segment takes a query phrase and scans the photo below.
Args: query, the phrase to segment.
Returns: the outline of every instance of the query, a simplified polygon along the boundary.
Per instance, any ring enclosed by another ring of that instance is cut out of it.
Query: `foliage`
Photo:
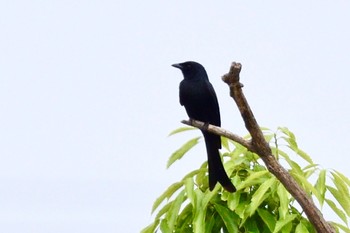
[[[251,232],[257,233],[280,232],[284,233],[297,232],[306,233],[315,231],[312,225],[305,216],[293,197],[288,193],[284,187],[273,175],[269,173],[259,156],[249,151],[244,147],[226,138],[222,138],[223,147],[225,151],[222,155],[225,162],[224,166],[228,174],[237,188],[237,192],[231,194],[227,192],[218,184],[211,193],[208,188],[207,162],[203,163],[199,169],[190,172],[180,181],[173,184],[156,200],[152,208],[152,213],[158,210],[154,222],[142,230],[142,233],[166,232],[187,233],[185,232],[206,233],[226,232],[224,233]],[[332,170],[326,170],[313,162],[310,156],[299,148],[293,133],[286,128],[278,128],[277,132],[273,132],[263,129],[266,140],[270,143],[273,153],[276,157],[313,199],[321,209],[330,208],[339,218],[343,222],[339,223],[331,222],[337,231],[350,232],[348,225],[350,213],[350,197],[349,192],[350,180],[338,171]],[[170,157],[167,166],[171,166],[174,162],[180,159],[192,148],[198,143],[198,137],[188,141]],[[193,127],[184,127],[173,131],[171,135],[191,129]],[[285,148],[288,152],[282,151],[280,147]]]

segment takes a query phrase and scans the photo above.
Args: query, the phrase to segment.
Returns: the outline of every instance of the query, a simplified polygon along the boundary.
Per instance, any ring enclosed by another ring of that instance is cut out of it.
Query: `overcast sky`
[[[223,127],[244,136],[246,131],[235,104],[229,96],[228,87],[221,80],[221,76],[227,72],[232,61],[242,62],[241,81],[244,85],[244,91],[260,125],[274,130],[279,126],[286,126],[295,133],[301,147],[321,166],[338,170],[350,177],[349,163],[350,99],[349,87],[350,65],[350,1],[344,1],[212,1],[95,1],[38,1],[14,1],[0,1],[0,231],[8,233],[17,232],[53,233],[70,232],[137,232],[153,220],[150,212],[153,202],[168,186],[199,166],[206,157],[203,143],[192,153],[166,170],[167,159],[180,145],[200,132],[186,133],[167,138],[168,133],[181,125],[180,121],[188,117],[178,101],[178,85],[182,78],[180,71],[171,67],[172,63],[194,60],[204,64],[219,99]]]

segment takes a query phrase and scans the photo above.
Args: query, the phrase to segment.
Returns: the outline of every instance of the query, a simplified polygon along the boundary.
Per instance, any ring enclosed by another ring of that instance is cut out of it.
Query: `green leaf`
[[[317,171],[319,170],[319,165],[317,164],[310,164],[306,166],[301,170],[308,172],[312,172],[312,174]]]
[[[277,157],[277,155],[279,155],[286,159],[286,161],[290,160],[290,158],[287,153],[279,149],[275,148],[271,148],[274,155]]]
[[[196,201],[195,199],[196,197],[194,191],[194,187],[193,189],[194,185],[193,180],[190,178],[188,178],[184,180],[185,182],[185,191],[186,189],[187,196],[193,206],[195,206]]]
[[[250,233],[260,233],[259,227],[257,225],[255,218],[248,218],[245,224],[244,229],[245,227],[245,232]]]
[[[160,209],[157,214],[155,218],[157,221],[157,219],[159,220],[163,215],[167,213],[171,206],[173,202],[174,201],[171,201],[169,202]]]
[[[278,183],[277,194],[278,195],[280,204],[278,210],[279,208],[279,212],[280,218],[284,219],[288,213],[289,211],[289,202],[290,204],[289,194],[288,192],[282,184],[280,183],[279,185]]]
[[[294,133],[293,133],[286,127],[278,127],[278,131],[279,130],[283,133],[289,138],[295,141],[296,138],[295,137]]]
[[[288,164],[290,165],[292,169],[291,172],[302,176],[304,177],[304,173],[301,168],[299,164],[298,164],[292,160],[287,160]]]
[[[279,127],[278,129],[288,137],[281,137],[288,143],[288,147],[292,150],[302,158],[306,161],[310,163],[311,164],[313,164],[313,162],[311,158],[307,153],[300,149],[299,148],[297,144],[295,135],[289,129],[285,127]]]
[[[167,168],[168,168],[177,160],[181,159],[184,155],[186,153],[197,144],[200,137],[195,137],[197,138],[192,139],[185,143],[185,144],[172,154],[167,163]]]
[[[300,221],[303,225],[304,226],[305,226],[310,233],[316,233],[315,227],[309,222],[311,221],[309,221],[305,218],[301,218]]]
[[[350,186],[350,179],[345,176],[341,173],[337,171],[334,170],[335,173],[349,186]]]
[[[202,206],[202,205],[204,194],[198,189],[197,188],[194,192],[195,196],[196,204],[195,202],[194,210],[193,227],[194,233],[203,233],[205,230],[205,218],[207,209]]]
[[[166,219],[162,219],[160,224],[160,228],[161,232],[171,232],[168,226],[167,221]]]
[[[187,127],[181,127],[174,130],[170,133],[169,134],[168,136],[171,136],[181,132],[192,130],[198,129],[194,127],[189,127],[185,126]]]
[[[258,215],[260,216],[263,221],[267,226],[269,229],[271,233],[275,227],[276,223],[276,221],[275,217],[271,212],[261,208],[258,208],[257,211]]]
[[[319,191],[320,195],[320,199],[319,202],[322,207],[324,202],[326,190],[326,172],[328,172],[324,169],[322,169],[319,174],[318,178],[315,185],[315,189]]]
[[[291,233],[292,231],[293,226],[293,222],[289,222],[284,226],[283,227],[281,230],[281,233]]]
[[[296,233],[309,233],[309,232],[306,226],[302,224],[304,223],[300,222],[297,226],[295,232]]]
[[[345,224],[348,224],[347,218],[345,213],[340,209],[337,206],[333,201],[329,199],[325,199],[326,202],[331,208]]]
[[[331,172],[331,173],[333,177],[333,182],[338,190],[341,196],[342,196],[341,203],[339,199],[338,201],[342,206],[346,212],[349,217],[350,215],[350,197],[349,190],[346,183],[342,178],[335,173],[333,172]]]
[[[277,181],[275,177],[271,177],[271,178],[267,180],[259,186],[259,187],[255,192],[252,197],[251,202],[247,208],[247,214],[250,216],[254,215],[253,214],[260,205],[270,194],[266,192],[273,186],[273,184]]]
[[[194,170],[185,175],[182,180],[184,181],[185,180],[188,178],[192,178],[196,175],[204,171],[204,172],[208,170],[206,169],[197,169],[195,170]]]
[[[207,162],[205,162],[204,164],[205,166],[203,167],[202,165],[201,168],[199,170],[200,172],[196,175],[195,180],[195,182],[200,189],[204,190],[208,189],[208,175]]]
[[[221,136],[221,139],[222,147],[228,151],[230,151],[229,142],[228,144],[228,139],[225,137]]]
[[[327,188],[331,193],[337,201],[342,207],[344,211],[345,211],[348,216],[350,216],[350,209],[349,196],[344,196],[344,194],[336,189],[330,186],[326,186]]]
[[[292,173],[293,176],[305,190],[308,193],[313,193],[315,196],[319,201],[320,202],[322,201],[322,197],[320,195],[319,191],[315,189],[313,185],[311,184],[310,183],[303,175]]]
[[[234,144],[235,149],[231,152],[231,156],[232,158],[239,157],[246,154],[248,151],[249,150],[245,147],[244,147],[241,145],[235,142],[232,142],[233,146]],[[228,141],[231,142],[231,140]]]
[[[274,139],[274,134],[264,134],[264,137],[267,143],[268,142],[269,143],[270,142],[273,137]]]
[[[154,222],[143,229],[142,229],[140,233],[153,233],[155,232],[157,227],[159,224],[160,220],[158,219],[157,218]]]
[[[330,222],[333,226],[337,227],[347,233],[350,233],[350,229],[347,227],[340,224],[334,222]]]
[[[173,202],[167,213],[166,217],[168,226],[170,231],[168,232],[173,232],[180,209],[185,199],[185,190],[182,190]]]
[[[246,200],[241,198],[241,200],[239,204],[235,209],[236,210],[234,210],[237,215],[242,219],[245,217],[246,209],[250,202],[250,200]]]
[[[210,214],[207,214],[206,218],[205,233],[219,232],[218,231],[220,230],[215,231],[214,229],[217,224],[221,224],[221,220],[219,214],[217,212],[213,211],[212,210]]]
[[[285,219],[281,219],[276,222],[276,225],[274,230],[273,233],[277,233],[285,226],[289,223],[292,222],[297,215],[295,214],[289,214],[291,215],[287,215]]]
[[[188,203],[184,209],[182,211],[178,217],[177,225],[175,231],[177,233],[192,233],[192,226],[191,228],[192,222],[192,216],[193,218],[192,211],[193,207],[192,207],[191,203]]]
[[[346,195],[346,196],[350,196],[348,187],[345,181],[339,176],[338,175],[337,173],[331,172],[332,175],[334,179],[333,178],[334,183],[338,189],[340,191]]]
[[[310,163],[311,164],[313,164],[313,160],[311,158],[307,153],[302,150],[298,148],[296,152],[298,155],[306,161]]]
[[[231,210],[235,210],[238,205],[239,205],[240,201],[241,192],[238,191],[228,196],[227,203],[228,208]]]
[[[220,187],[222,186],[216,185],[213,191],[208,190],[206,191],[204,196],[203,197],[202,202],[202,206],[203,208],[207,208],[208,205],[211,200],[216,196],[217,196],[218,191],[222,188]]]
[[[176,192],[179,188],[183,186],[183,182],[177,182],[168,187],[168,188],[162,195],[157,198],[153,205],[151,213],[152,211],[152,214],[164,200],[165,199],[167,198],[168,199],[172,196],[174,192]]]
[[[238,226],[236,222],[234,221],[232,221],[233,212],[231,211],[226,207],[220,205],[216,203],[214,203],[214,206],[217,211],[221,217],[229,233],[234,233],[238,232]]]
[[[246,187],[250,187],[253,185],[262,183],[267,179],[270,174],[267,170],[263,170],[265,171],[260,171],[251,173],[246,180],[245,180],[239,184],[237,188],[238,190],[242,189]]]
[[[297,150],[298,152],[298,146],[296,140],[295,142],[295,138],[287,137],[281,137],[288,143],[288,147],[292,150],[296,152]],[[289,134],[288,136],[290,136]]]

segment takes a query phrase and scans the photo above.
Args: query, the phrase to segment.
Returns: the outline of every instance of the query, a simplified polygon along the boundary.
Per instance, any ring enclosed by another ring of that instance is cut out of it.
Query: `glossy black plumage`
[[[221,126],[219,107],[216,95],[212,85],[209,81],[207,74],[203,66],[197,62],[190,61],[172,65],[182,71],[184,78],[180,84],[180,104],[184,106],[188,115],[192,119],[197,120],[217,126]],[[208,159],[209,185],[210,190],[212,191],[218,181],[228,192],[235,192],[236,189],[231,182],[225,171],[220,157],[219,150],[221,147],[221,141],[220,136],[210,133],[206,131],[202,131],[205,141]]]

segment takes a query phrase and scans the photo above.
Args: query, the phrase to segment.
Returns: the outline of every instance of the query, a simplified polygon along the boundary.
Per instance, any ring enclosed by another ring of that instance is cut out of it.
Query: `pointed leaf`
[[[245,230],[245,232],[252,233],[260,233],[260,230],[255,219],[253,218],[248,218],[244,226]]]
[[[272,232],[275,227],[276,223],[276,221],[275,216],[268,211],[264,209],[260,208],[258,208],[257,211],[259,215],[268,228],[269,228],[270,232]]]
[[[348,216],[350,216],[350,209],[349,196],[343,196],[343,193],[342,193],[336,189],[330,186],[326,186],[327,188],[331,193],[337,201],[341,206]]]
[[[214,212],[207,216],[206,220],[205,233],[207,233],[218,232],[213,229],[217,223],[218,224],[221,220],[219,214],[216,212],[213,211]]]
[[[178,219],[175,231],[177,233],[181,233],[190,232],[192,233],[191,224],[192,226],[192,211],[193,207],[192,207],[191,203],[188,203],[184,209],[183,209],[178,217]]]
[[[195,201],[194,185],[193,180],[190,178],[188,178],[184,180],[185,182],[185,188],[187,195],[188,198],[193,206],[195,206],[196,200]]]
[[[322,169],[319,174],[318,178],[315,185],[315,189],[319,191],[320,195],[320,199],[319,201],[321,206],[323,205],[326,191],[326,170],[324,169]]]
[[[347,218],[345,213],[340,209],[337,206],[333,201],[329,199],[325,199],[326,202],[331,208],[338,216],[345,224],[348,224]]]
[[[195,202],[194,210],[193,227],[194,233],[203,233],[205,230],[205,218],[207,209],[202,206],[203,197],[204,195],[201,190],[197,189],[194,192],[195,196],[196,204]]]
[[[169,202],[162,207],[158,212],[155,218],[156,219],[158,219],[159,220],[163,215],[167,213],[171,206],[173,202],[174,201],[171,201]]]
[[[161,232],[171,232],[168,226],[167,220],[166,219],[162,219],[160,224],[160,228]]]
[[[278,232],[285,226],[289,223],[292,222],[297,215],[295,214],[290,214],[292,215],[287,215],[285,219],[278,220],[277,222],[274,230],[273,233],[277,233]]]
[[[171,136],[176,134],[182,132],[190,130],[194,130],[198,128],[192,127],[181,127],[179,128],[178,128],[169,133],[168,137],[169,136]]]
[[[330,222],[332,225],[337,227],[342,230],[346,233],[350,233],[350,229],[347,227],[340,224],[334,222]]]
[[[182,190],[173,202],[167,213],[166,217],[169,230],[169,232],[173,232],[176,222],[180,209],[185,199],[185,190]]]
[[[214,203],[214,206],[217,211],[221,217],[229,233],[234,233],[238,232],[238,226],[236,222],[234,221],[232,221],[233,212],[231,211],[226,207],[220,205],[216,203]]]
[[[228,206],[230,210],[235,210],[238,205],[239,205],[240,201],[241,192],[236,192],[228,196],[227,202],[227,206]]]
[[[194,170],[185,175],[182,180],[184,181],[185,180],[188,178],[189,178],[193,179],[194,177],[195,176],[202,172],[206,172],[208,170],[206,169],[197,169],[195,170]]]
[[[297,163],[292,160],[287,160],[288,164],[291,166],[292,170],[291,172],[299,175],[304,177],[304,173],[298,163]]]
[[[302,224],[304,223],[300,222],[297,226],[295,232],[296,233],[309,233],[309,232],[306,226]]]
[[[345,176],[341,173],[337,171],[333,171],[342,179],[343,179],[343,181],[348,185],[346,186],[350,186],[350,179],[349,178]]]
[[[278,127],[278,131],[279,130],[284,134],[290,138],[295,141],[295,135],[286,127]]]
[[[280,202],[279,211],[280,218],[284,219],[288,213],[289,211],[289,206],[290,200],[288,191],[285,188],[282,184],[278,184],[277,193]]]
[[[230,151],[229,142],[228,144],[228,139],[225,137],[221,136],[221,139],[222,147],[228,151]]]
[[[251,202],[248,207],[246,211],[249,216],[253,216],[252,215],[263,201],[269,196],[268,191],[273,185],[277,181],[275,177],[271,177],[271,178],[267,180],[263,183],[260,186],[255,192],[252,197]]]
[[[183,182],[177,182],[168,187],[168,188],[162,195],[157,198],[153,205],[152,210],[152,214],[154,211],[166,198],[169,199],[173,194],[175,192],[181,187],[183,186]]]
[[[242,189],[246,187],[249,187],[253,185],[262,183],[264,183],[262,182],[269,178],[267,177],[270,175],[268,171],[267,170],[263,170],[265,171],[254,172],[248,176],[248,178],[239,184],[237,188],[238,190]]]
[[[302,159],[303,157],[303,159],[311,164],[313,164],[313,160],[311,158],[307,153],[300,149],[299,148],[296,152]]]
[[[140,233],[152,233],[156,232],[156,228],[158,227],[160,220],[158,219],[157,218],[154,222],[143,229],[142,229]]]
[[[298,150],[298,146],[296,140],[295,142],[295,138],[287,137],[281,137],[288,143],[288,147],[292,150],[296,152]],[[290,136],[289,134],[288,136]]]
[[[181,159],[184,155],[186,153],[197,144],[200,137],[195,137],[197,138],[192,139],[185,143],[185,144],[172,154],[167,163],[167,168],[168,168],[177,160]]]
[[[343,197],[345,203],[346,201],[347,205],[345,205],[350,207],[350,195],[348,187],[345,181],[335,173],[333,172],[331,172],[331,173],[333,177],[333,182],[340,193]],[[350,215],[350,209],[348,213],[348,215]]]
[[[315,196],[319,201],[320,203],[322,200],[322,198],[318,190],[315,189],[313,185],[311,185],[309,181],[303,176],[298,174],[292,173],[293,176],[305,190],[308,193],[313,193]]]

